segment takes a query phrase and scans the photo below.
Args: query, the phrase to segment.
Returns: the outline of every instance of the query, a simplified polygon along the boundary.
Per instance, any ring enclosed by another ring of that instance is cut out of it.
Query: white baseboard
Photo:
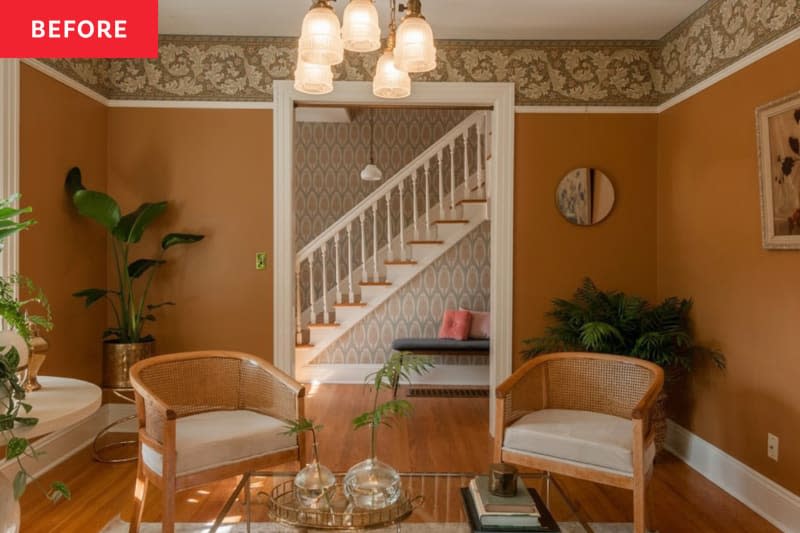
[[[37,478],[56,466],[60,464],[79,451],[92,443],[96,434],[111,423],[121,418],[135,413],[135,407],[131,404],[112,403],[103,405],[94,413],[82,421],[68,428],[51,433],[37,440],[33,444],[36,451],[41,454],[37,457],[25,457],[22,462],[26,469],[33,478]],[[0,464],[0,473],[4,474],[8,479],[12,479],[18,468],[17,460],[2,460]],[[114,428],[120,430],[129,430],[130,427]]]
[[[366,376],[378,370],[382,366],[375,364],[316,364],[314,365],[306,365],[297,370],[297,380],[306,383],[315,383],[363,384]],[[489,365],[437,365],[424,375],[413,377],[413,384],[444,385],[489,386]]]
[[[769,479],[681,426],[669,420],[665,448],[712,482],[724,490],[781,530],[787,532],[800,532],[800,497]]]

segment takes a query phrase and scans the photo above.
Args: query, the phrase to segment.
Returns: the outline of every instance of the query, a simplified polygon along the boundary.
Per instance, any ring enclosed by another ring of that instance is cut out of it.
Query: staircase
[[[489,158],[490,118],[488,111],[477,111],[462,121],[297,253],[295,269],[296,283],[296,370],[298,380],[310,380],[314,375],[312,361],[337,339],[344,334],[489,217],[487,162]]]

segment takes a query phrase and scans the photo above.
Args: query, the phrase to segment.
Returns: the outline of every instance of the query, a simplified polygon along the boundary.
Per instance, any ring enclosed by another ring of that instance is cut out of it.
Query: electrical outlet
[[[264,270],[266,267],[266,261],[267,257],[265,252],[257,252],[256,255],[256,270]]]
[[[772,459],[777,462],[779,457],[779,438],[771,433],[768,433],[768,449],[767,451],[768,457]]]

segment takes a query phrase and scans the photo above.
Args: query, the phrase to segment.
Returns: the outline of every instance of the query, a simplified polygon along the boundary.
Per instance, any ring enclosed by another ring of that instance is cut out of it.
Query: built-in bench
[[[417,355],[489,355],[490,349],[490,343],[489,339],[475,339],[459,340],[432,338],[397,338],[392,343],[392,351],[410,352]]]

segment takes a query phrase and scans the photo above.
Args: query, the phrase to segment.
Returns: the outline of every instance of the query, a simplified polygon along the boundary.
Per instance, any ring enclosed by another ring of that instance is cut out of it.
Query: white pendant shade
[[[305,16],[303,20],[301,34],[299,41],[299,52],[303,62],[320,65],[334,65],[343,61],[343,47],[339,20],[334,11],[328,7],[318,6],[311,9]]]
[[[333,91],[333,76],[331,67],[328,65],[323,65],[308,63],[304,62],[298,53],[298,59],[296,69],[294,73],[294,88],[299,91],[308,94],[325,94]]]
[[[372,163],[370,163],[362,170],[360,176],[362,180],[367,181],[378,181],[383,178],[383,174],[379,167]]]
[[[422,16],[406,16],[397,29],[396,42],[394,53],[396,67],[406,72],[413,73],[426,72],[432,70],[436,67],[436,49],[434,45],[433,33],[431,27]]]
[[[350,0],[344,12],[342,28],[342,36],[344,48],[351,51],[360,52],[368,52],[376,50],[380,47],[380,30],[378,13],[373,0]]]
[[[379,59],[377,64],[376,71],[373,81],[373,94],[378,97],[394,99],[403,98],[409,96],[411,91],[411,81],[408,73],[400,70],[395,67],[395,59],[391,50],[386,50]]]

